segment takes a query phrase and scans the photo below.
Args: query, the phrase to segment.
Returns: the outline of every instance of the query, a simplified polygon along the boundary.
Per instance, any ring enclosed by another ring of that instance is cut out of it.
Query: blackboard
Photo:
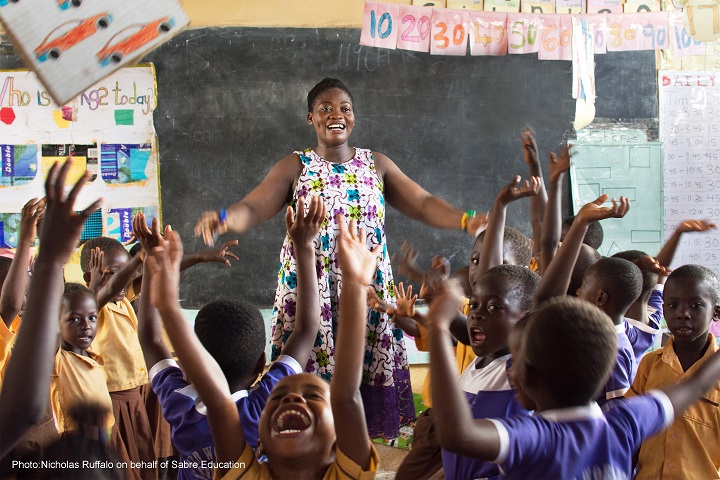
[[[460,208],[489,209],[498,190],[516,174],[529,174],[521,156],[519,133],[527,123],[536,129],[543,158],[573,136],[574,101],[571,97],[571,62],[538,60],[534,54],[499,57],[450,57],[359,46],[359,29],[203,28],[184,31],[143,59],[156,64],[159,99],[154,120],[159,140],[163,220],[182,234],[187,252],[204,248],[201,241],[193,237],[192,231],[201,211],[223,207],[240,199],[261,181],[275,162],[294,150],[316,146],[314,130],[306,124],[306,93],[326,75],[342,79],[353,92],[357,121],[350,144],[385,153],[424,188]],[[202,264],[185,275],[181,294],[185,308],[195,308],[219,296],[241,294],[262,306],[272,305],[285,226],[282,214],[241,237],[235,251],[242,260],[233,268]],[[597,116],[612,119],[657,118],[655,52],[624,52],[596,56]],[[426,265],[432,255],[456,253],[453,269],[466,264],[474,240],[460,231],[433,230],[390,209],[386,221],[390,252],[397,251],[406,238],[421,250],[420,264]],[[507,223],[531,235],[527,200],[510,207]],[[2,55],[3,68],[19,67],[21,62],[13,55]]]

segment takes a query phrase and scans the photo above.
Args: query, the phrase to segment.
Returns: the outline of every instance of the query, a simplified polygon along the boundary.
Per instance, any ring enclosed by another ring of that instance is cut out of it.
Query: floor
[[[377,451],[380,458],[380,468],[375,477],[378,480],[394,480],[397,469],[408,452],[407,450],[375,443],[373,444]],[[442,469],[428,480],[445,480],[445,477]]]

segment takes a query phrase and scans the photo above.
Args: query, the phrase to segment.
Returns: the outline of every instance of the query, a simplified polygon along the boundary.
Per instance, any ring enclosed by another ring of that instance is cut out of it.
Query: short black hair
[[[481,275],[478,283],[482,282],[485,277],[497,277],[501,278],[503,283],[510,285],[511,293],[518,296],[520,300],[520,307],[525,313],[532,308],[535,292],[540,282],[540,276],[528,268],[520,265],[500,265],[491,268]]]
[[[85,242],[82,248],[80,258],[80,263],[83,273],[86,273],[90,271],[90,261],[91,251],[95,248],[99,247],[101,251],[106,255],[110,252],[116,249],[121,249],[126,251],[123,245],[116,239],[108,237],[96,237]]]
[[[529,266],[533,255],[532,243],[529,237],[517,229],[512,227],[506,226],[504,230],[503,240],[504,248],[508,248],[515,260],[517,265],[524,266]]]
[[[313,87],[308,93],[307,98],[308,112],[312,112],[317,97],[326,91],[337,88],[345,92],[350,98],[351,102],[353,102],[353,96],[348,88],[341,80],[333,78],[326,77]]]
[[[659,275],[654,272],[640,268],[643,280],[642,291],[639,298],[643,303],[647,303],[651,295],[653,290],[657,284]],[[613,257],[625,259],[634,263],[637,260],[644,257],[649,256],[647,253],[639,250],[626,250],[614,254]]]
[[[715,306],[720,304],[720,283],[716,275],[709,268],[695,264],[686,264],[674,270],[668,277],[666,281],[666,284],[672,280],[691,279],[702,282],[707,285],[712,300]]]
[[[601,223],[597,221],[593,221],[588,226],[588,228],[583,240],[584,243],[597,250],[603,242],[604,236],[604,232]],[[563,224],[568,230],[577,216],[574,215],[564,219]]]
[[[128,251],[129,254],[131,258],[135,257],[142,249],[142,246],[140,242],[135,242],[132,246]]]
[[[258,361],[265,350],[266,342],[265,322],[262,315],[257,306],[242,298],[234,299],[221,299],[210,302],[201,308],[196,317],[194,327],[194,331],[205,348],[216,360],[230,383],[237,381],[253,372]]]
[[[84,285],[77,283],[69,282],[65,284],[64,291],[62,297],[63,305],[72,300],[83,295],[88,295],[93,298],[96,299],[96,294],[91,290]]]
[[[638,298],[642,291],[642,274],[639,268],[633,263],[625,259],[612,257],[604,257],[593,264],[591,273],[598,282],[600,287],[610,296],[610,305],[614,307],[614,311],[608,312],[611,315],[624,315],[627,310]]]
[[[581,287],[586,270],[603,257],[593,248],[586,244],[582,244],[575,264],[572,272],[567,294],[571,296],[576,296],[576,292]]]
[[[592,304],[572,297],[563,296],[553,298],[541,304],[532,313],[524,333],[523,350],[527,364],[536,370],[543,385],[564,407],[585,405],[596,398],[606,382],[616,361],[617,349],[617,334],[609,316]]]

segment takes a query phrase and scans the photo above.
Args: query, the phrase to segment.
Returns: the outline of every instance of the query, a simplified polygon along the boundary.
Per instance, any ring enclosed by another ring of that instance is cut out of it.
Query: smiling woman
[[[483,224],[485,217],[470,217],[429,193],[404,174],[393,161],[383,154],[349,146],[349,137],[355,125],[352,94],[340,80],[325,78],[309,92],[307,122],[315,129],[317,146],[285,156],[272,168],[265,179],[243,199],[225,210],[204,212],[195,229],[196,235],[202,235],[206,243],[212,244],[217,234],[228,232],[243,233],[271,218],[287,204],[295,205],[299,197],[319,196],[324,199],[328,215],[314,243],[317,261],[316,266],[321,302],[320,327],[310,360],[298,359],[305,369],[329,381],[334,371],[335,332],[337,328],[339,299],[342,283],[337,257],[336,238],[339,231],[335,218],[339,213],[366,230],[368,247],[381,246],[382,252],[372,284],[381,299],[394,303],[392,270],[386,246],[384,222],[386,202],[404,214],[434,227],[465,230],[474,234]],[[370,311],[368,316],[362,392],[369,433],[374,437],[396,438],[400,427],[414,421],[414,410],[406,350],[402,332],[387,315]],[[291,240],[286,236],[281,253],[281,260],[273,312],[272,337],[272,360],[277,358],[294,327],[297,291],[296,259]]]

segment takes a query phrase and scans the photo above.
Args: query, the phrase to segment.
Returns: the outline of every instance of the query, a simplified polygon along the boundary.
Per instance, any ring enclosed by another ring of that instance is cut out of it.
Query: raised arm
[[[665,267],[669,267],[672,262],[681,237],[683,233],[694,232],[703,232],[718,228],[715,224],[705,220],[687,220],[680,223],[677,229],[672,233],[670,237],[656,257],[656,259],[661,266]]]
[[[222,245],[217,249],[210,249],[184,255],[180,267],[182,271],[201,263],[222,263],[228,266],[232,266],[229,259],[240,260],[233,252],[229,251],[229,247],[238,245],[238,240],[229,240],[222,243]]]
[[[548,267],[542,278],[535,295],[536,305],[555,296],[565,295],[569,286],[573,270],[578,257],[583,240],[589,224],[594,221],[598,221],[608,218],[622,218],[627,212],[629,208],[629,201],[622,196],[618,201],[612,199],[612,207],[602,207],[608,196],[604,194],[593,201],[583,206],[577,215],[555,257]]]
[[[58,327],[63,289],[63,269],[79,240],[85,220],[100,206],[102,200],[97,200],[80,213],[75,212],[74,204],[77,196],[89,177],[87,173],[77,182],[66,198],[64,194],[65,179],[72,163],[68,160],[61,166],[57,163],[52,166],[45,181],[46,199],[46,210],[40,230],[40,248],[34,268],[35,275],[29,291],[27,306],[23,319],[23,324],[17,336],[12,355],[7,365],[0,402],[0,459],[4,456],[24,433],[38,422],[46,412],[53,359],[58,347]]]
[[[216,361],[204,348],[181,312],[179,300],[180,263],[183,255],[182,243],[177,232],[168,232],[168,238],[162,242],[161,246],[154,248],[146,260],[150,266],[152,283],[150,300],[159,312],[167,332],[189,382],[193,384],[207,409],[207,417],[215,445],[216,461],[221,462],[229,462],[237,460],[245,448],[245,441],[237,408],[232,398],[226,378]]]
[[[451,206],[450,204],[428,192],[402,172],[398,166],[386,156],[380,153],[373,152],[376,166],[382,177],[385,187],[385,195],[387,202],[402,213],[411,218],[421,221],[430,226],[449,229],[461,229],[464,212]],[[487,213],[473,217],[467,218],[466,230],[473,235],[477,234],[487,224]]]
[[[494,426],[489,421],[473,419],[467,400],[458,383],[457,367],[449,327],[454,318],[461,301],[462,290],[456,281],[448,280],[431,302],[428,317],[430,348],[430,385],[438,438],[441,446],[450,451],[486,460],[496,459],[500,449],[500,438]]]
[[[570,156],[569,149],[566,145],[562,151],[559,159],[552,151],[549,156],[550,185],[549,189],[548,200],[543,220],[540,243],[540,274],[544,274],[548,266],[556,254],[560,241],[562,224],[562,207],[561,203],[562,189],[562,184],[565,173],[570,167]]]
[[[161,319],[150,298],[154,295],[153,290],[152,271],[148,262],[143,262],[143,276],[145,280],[145,290],[140,299],[140,306],[138,314],[138,334],[146,365],[150,368],[162,360],[174,358],[163,340]],[[135,236],[141,244],[145,253],[162,244],[163,239],[160,233],[157,219],[153,220],[152,230],[148,228],[143,215],[140,213],[133,218],[133,231]],[[165,234],[169,235],[171,227],[167,226]]]
[[[335,217],[339,227],[338,246],[338,257],[343,279],[335,354],[336,362],[334,374],[331,381],[331,403],[335,424],[338,448],[348,457],[365,470],[369,467],[371,448],[360,390],[365,349],[366,325],[366,289],[377,269],[377,258],[381,252],[381,247],[377,246],[371,251],[367,250],[365,230],[360,228],[359,233],[354,219],[348,227],[342,214]]]
[[[16,251],[7,275],[3,283],[0,295],[0,315],[5,323],[9,327],[22,307],[29,279],[28,270],[30,248],[37,234],[37,223],[44,213],[45,209],[45,199],[33,198],[22,208],[20,230]]]
[[[102,272],[102,275],[108,275],[107,280],[96,292],[98,311],[120,293],[133,280],[136,273],[142,262],[143,254],[138,254],[130,259],[120,270],[113,274],[109,272]],[[98,260],[101,267],[102,265],[102,252],[98,252]],[[91,273],[91,282],[95,278],[97,270]],[[140,289],[136,286],[136,292]]]
[[[195,227],[195,236],[202,236],[204,243],[210,246],[214,245],[216,236],[228,232],[233,232],[241,234],[266,221],[279,212],[284,205],[288,204],[291,198],[293,185],[302,172],[302,165],[297,154],[291,154],[280,160],[269,172],[263,181],[244,198],[238,202],[226,208],[224,220],[220,216],[220,211],[208,211],[204,212]]]
[[[496,198],[485,233],[485,237],[483,243],[479,259],[478,268],[478,272],[484,272],[493,267],[503,264],[503,242],[506,219],[507,206],[511,203],[519,199],[529,196],[537,196],[540,189],[541,183],[539,177],[532,177],[529,181],[525,181],[524,186],[520,186],[522,180],[520,176],[516,175],[511,182],[501,189]]]
[[[297,260],[297,301],[295,327],[284,347],[282,353],[296,359],[300,365],[305,366],[308,360],[318,332],[321,313],[320,309],[319,290],[315,265],[315,256],[314,241],[323,224],[327,221],[325,203],[321,197],[314,196],[309,199],[307,213],[305,207],[306,200],[299,196],[294,220],[292,207],[287,207],[285,219],[288,233],[292,241]]]
[[[529,169],[530,178],[537,177],[540,185],[537,195],[532,196],[530,201],[531,209],[531,221],[533,232],[533,243],[536,254],[540,252],[540,243],[543,220],[548,200],[545,186],[536,142],[535,133],[532,129],[528,127],[520,135],[523,151],[523,158]]]

